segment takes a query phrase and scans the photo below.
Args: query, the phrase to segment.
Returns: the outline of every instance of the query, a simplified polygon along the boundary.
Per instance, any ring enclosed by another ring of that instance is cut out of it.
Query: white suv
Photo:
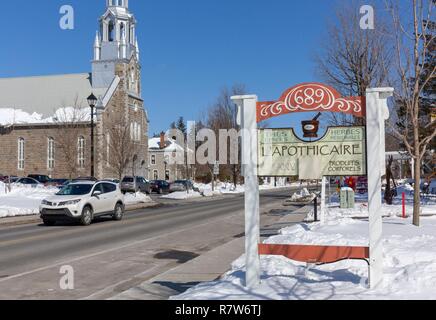
[[[100,216],[112,216],[114,220],[121,221],[124,214],[124,197],[118,185],[114,183],[101,181],[103,182],[78,182],[67,185],[55,195],[42,201],[40,208],[41,218],[45,225],[52,226],[58,221],[73,220],[78,220],[81,224],[86,226],[91,224],[94,218]]]

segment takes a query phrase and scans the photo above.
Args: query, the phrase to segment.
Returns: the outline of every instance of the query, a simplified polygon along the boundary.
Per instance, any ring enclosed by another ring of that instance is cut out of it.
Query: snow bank
[[[234,262],[231,270],[219,281],[201,284],[172,299],[177,300],[232,300],[270,299],[277,300],[321,300],[330,299],[334,300],[353,299],[359,300],[372,299],[436,299],[436,251],[434,246],[436,239],[436,217],[422,217],[422,226],[418,228],[412,225],[412,218],[402,219],[391,213],[399,210],[400,206],[383,206],[383,216],[391,216],[383,220],[384,283],[378,288],[373,290],[368,288],[368,267],[364,261],[344,261],[328,265],[308,267],[304,264],[276,256],[265,256],[261,257],[262,283],[256,290],[247,290],[244,286],[245,262],[244,255]],[[330,207],[326,225],[317,223],[296,225],[282,230],[280,235],[269,238],[266,243],[330,245],[347,245],[364,246],[368,245],[368,221],[351,219],[352,211],[346,212]],[[423,210],[436,213],[436,205],[426,205]]]
[[[235,187],[233,183],[229,183],[217,182],[214,189],[216,190],[212,191],[212,184],[202,184],[198,183],[194,186],[199,189],[201,194],[204,194],[204,196],[222,195],[241,194],[245,192],[245,186],[239,184]],[[270,190],[278,188],[288,187],[291,185],[283,184],[279,183],[276,187],[273,182],[272,184],[266,184],[259,186],[259,190]]]
[[[56,188],[38,187],[35,188],[23,186],[13,186],[10,193],[5,193],[5,185],[0,182],[0,218],[18,216],[39,214],[39,206],[42,200],[51,196],[60,190]]]
[[[126,205],[133,205],[143,203],[148,203],[152,202],[152,199],[147,195],[143,193],[139,192],[137,193],[129,193],[124,196],[124,200]]]
[[[186,200],[188,199],[199,198],[203,196],[198,192],[190,191],[188,194],[186,191],[182,191],[180,192],[174,192],[167,195],[162,196],[161,198],[175,200]]]
[[[295,202],[300,201],[302,202],[309,201],[313,200],[316,196],[314,193],[310,193],[307,188],[303,188],[300,192],[297,192],[293,194],[290,200]]]

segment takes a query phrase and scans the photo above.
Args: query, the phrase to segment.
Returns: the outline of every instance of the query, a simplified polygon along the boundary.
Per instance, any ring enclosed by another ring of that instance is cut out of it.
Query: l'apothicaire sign
[[[324,137],[315,142],[309,142],[303,141],[296,136],[293,129],[269,129],[259,130],[259,157],[258,176],[296,176],[302,179],[319,179],[325,176],[358,176],[366,174],[366,155],[365,127],[330,127]]]

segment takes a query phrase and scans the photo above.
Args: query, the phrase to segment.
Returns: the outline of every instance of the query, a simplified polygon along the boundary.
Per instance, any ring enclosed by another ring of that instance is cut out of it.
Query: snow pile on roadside
[[[172,299],[179,300],[222,300],[232,299],[239,300],[262,299],[285,300],[307,300],[330,299],[334,300],[351,299],[361,300],[368,299],[436,299],[436,255],[434,247],[436,239],[436,217],[422,217],[422,226],[418,228],[412,225],[412,218],[404,219],[394,216],[383,219],[384,282],[378,289],[369,289],[367,284],[368,276],[368,267],[364,261],[344,261],[332,264],[307,268],[306,264],[297,262],[276,256],[265,256],[261,257],[262,282],[256,290],[248,290],[244,287],[245,261],[243,256],[234,262],[231,270],[219,281],[201,284]],[[280,235],[269,238],[266,243],[289,244],[341,245],[364,246],[368,245],[368,222],[364,220],[355,220],[348,217],[353,214],[330,209],[326,225],[317,223],[296,225],[282,230]],[[383,206],[383,215],[390,215],[391,207]],[[436,205],[430,205],[425,208],[436,213]]]
[[[180,192],[174,192],[167,195],[162,196],[161,198],[165,199],[178,200],[185,200],[195,198],[199,198],[203,196],[198,192],[190,191],[188,194],[186,191],[182,191]]]
[[[4,184],[0,184],[0,189],[3,193],[0,191],[0,218],[18,216],[39,214],[39,206],[42,200],[51,196],[60,190],[56,188],[38,187],[34,188],[23,186],[13,186],[11,192],[6,194],[4,192],[5,188]]]
[[[245,192],[245,186],[239,184],[235,187],[233,183],[217,182],[215,186],[214,191],[212,191],[212,184],[207,184],[195,183],[195,187],[199,189],[200,193],[207,197],[218,195],[222,195],[241,194]],[[270,190],[278,188],[289,187],[290,185],[279,183],[275,186],[273,182],[272,184],[265,184],[259,186],[259,190]]]
[[[314,193],[310,193],[307,188],[303,188],[300,192],[297,192],[293,194],[290,200],[293,201],[297,202],[301,201],[302,202],[313,200],[316,196]]]
[[[135,193],[129,193],[124,196],[125,205],[133,205],[143,203],[149,203],[153,201],[149,196],[143,193],[139,192]]]
[[[4,195],[6,192],[6,185],[2,182],[0,180],[0,196]]]

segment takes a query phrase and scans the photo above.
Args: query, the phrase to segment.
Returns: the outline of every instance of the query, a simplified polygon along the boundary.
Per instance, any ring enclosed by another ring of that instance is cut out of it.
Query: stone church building
[[[128,0],[106,0],[106,12],[100,18],[100,28],[96,36],[94,46],[94,54],[91,73],[0,79],[0,174],[6,175],[25,176],[29,174],[46,174],[53,178],[66,178],[91,175],[91,125],[90,108],[86,98],[93,93],[98,99],[94,121],[94,165],[96,178],[117,178],[122,174],[148,176],[148,117],[141,95],[141,68],[139,60],[139,49],[136,34],[137,21],[128,8]],[[28,122],[18,117],[2,123],[1,114],[5,114],[5,110],[11,110],[31,115],[37,113],[45,120]],[[77,116],[85,111],[86,116]]]

